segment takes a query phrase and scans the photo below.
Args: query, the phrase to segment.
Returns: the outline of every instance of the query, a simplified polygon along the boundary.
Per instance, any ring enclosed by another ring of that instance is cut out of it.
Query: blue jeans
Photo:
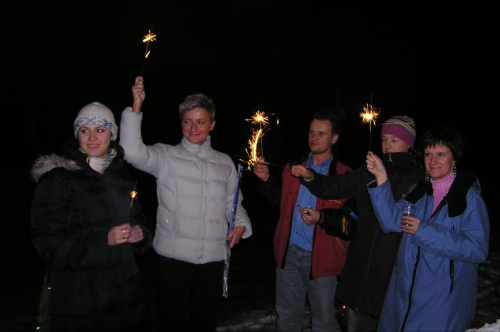
[[[306,299],[306,295],[309,302],[313,332],[326,331],[341,331],[335,316],[334,297],[337,284],[337,276],[319,278],[315,281],[310,279],[311,269],[311,253],[295,246],[288,247],[284,269],[276,268],[276,296],[277,332],[285,332],[302,331],[302,323],[305,309]]]

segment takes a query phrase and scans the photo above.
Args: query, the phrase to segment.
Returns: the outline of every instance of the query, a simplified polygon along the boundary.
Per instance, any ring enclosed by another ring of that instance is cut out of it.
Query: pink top
[[[434,204],[433,207],[432,212],[433,214],[437,207],[443,199],[444,197],[448,192],[456,176],[455,172],[452,172],[449,176],[443,179],[439,180],[435,180],[431,179],[430,181],[432,185],[433,189]]]

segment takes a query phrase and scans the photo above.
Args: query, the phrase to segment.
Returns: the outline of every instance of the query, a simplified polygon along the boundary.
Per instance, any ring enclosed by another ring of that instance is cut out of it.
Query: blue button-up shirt
[[[307,251],[311,252],[314,232],[314,226],[308,226],[303,221],[299,210],[300,208],[309,207],[315,209],[316,205],[317,197],[312,194],[304,185],[300,185],[296,204],[292,220],[292,226],[290,240],[290,244],[301,248]],[[321,174],[327,174],[331,163],[333,160],[333,156],[315,167],[311,158],[312,154],[310,152],[305,167],[310,168]]]

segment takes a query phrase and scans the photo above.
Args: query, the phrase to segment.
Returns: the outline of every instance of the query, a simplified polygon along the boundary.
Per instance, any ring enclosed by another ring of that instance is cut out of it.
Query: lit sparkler
[[[376,123],[376,118],[378,117],[379,113],[376,108],[375,108],[371,105],[367,104],[367,106],[363,108],[363,112],[359,114],[361,118],[363,123],[369,123],[370,141],[370,151],[371,149],[371,124],[375,125]]]
[[[137,189],[137,182],[135,182],[134,187],[130,192],[129,194],[131,198],[130,207],[127,212],[127,221],[130,217],[130,215],[133,205],[134,199],[137,199],[137,194],[138,196]]]
[[[147,58],[148,58],[150,53],[149,48],[149,44],[152,42],[156,41],[156,35],[149,30],[148,29],[148,34],[146,34],[143,38],[142,42],[145,43],[146,43],[146,48],[143,62],[142,75],[144,71],[145,62]]]
[[[143,43],[146,43],[145,59],[146,58],[149,56],[150,51],[148,51],[149,46],[150,42],[152,42],[156,41],[156,35],[151,32],[151,30],[148,30],[148,34],[146,34],[143,38]]]
[[[133,202],[134,200],[137,196],[136,186],[135,184],[134,188],[135,189],[130,192],[131,200],[130,208],[132,208]]]
[[[248,159],[246,162],[247,164],[247,169],[250,170],[252,166],[256,165],[258,163],[261,158],[261,154],[259,153],[258,144],[261,139],[263,135],[262,129],[261,128],[258,130],[252,129],[252,137],[249,141],[249,147],[245,149]]]
[[[258,110],[252,117],[251,119],[246,119],[246,121],[252,121],[252,123],[257,124],[261,125],[260,126],[264,125],[264,126],[268,125],[268,123],[269,117],[265,115],[265,113]]]
[[[265,113],[258,110],[252,117],[251,119],[246,119],[246,121],[252,121],[253,124],[259,124],[259,127],[262,132],[262,126],[267,126],[269,118],[265,114]],[[260,153],[263,157],[263,145],[262,138],[263,134],[261,135],[260,136]]]
[[[252,166],[255,166],[259,161],[263,159],[263,141],[262,139],[266,131],[266,127],[269,123],[269,117],[262,111],[258,110],[250,119],[245,119],[246,121],[250,121],[254,124],[258,124],[260,129],[252,129],[252,138],[248,141],[249,145],[245,150],[247,154],[247,161],[241,160],[247,164],[247,169],[250,170]],[[279,118],[276,123],[279,124]]]

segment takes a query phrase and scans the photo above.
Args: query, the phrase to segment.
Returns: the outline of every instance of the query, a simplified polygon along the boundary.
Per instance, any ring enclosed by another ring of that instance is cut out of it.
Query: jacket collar
[[[382,154],[381,158],[385,167],[388,171],[388,173],[393,173],[389,170],[397,168],[404,170],[410,170],[414,167],[413,158],[409,153],[405,152],[397,152],[399,153]]]
[[[443,202],[447,203],[449,207],[448,209],[449,217],[455,217],[463,213],[467,206],[467,194],[470,188],[474,187],[479,190],[479,182],[477,176],[471,172],[465,170],[457,171],[457,175],[449,190],[448,194],[443,198]],[[414,204],[425,195],[432,196],[433,193],[432,184],[424,179],[421,179],[414,188],[404,199]]]
[[[202,145],[194,144],[190,142],[184,137],[182,139],[181,144],[183,148],[197,156],[202,157],[206,156],[208,154],[212,151],[211,142],[211,137],[209,136],[208,135],[205,141]]]

